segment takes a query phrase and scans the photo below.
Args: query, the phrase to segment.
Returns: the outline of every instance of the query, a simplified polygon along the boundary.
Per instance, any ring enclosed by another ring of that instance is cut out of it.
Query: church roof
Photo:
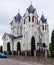
[[[21,38],[22,38],[22,35],[17,35],[19,36],[15,36],[14,39]]]
[[[46,20],[43,14],[40,19],[42,22],[42,23],[46,23],[47,19]]]
[[[34,13],[35,9],[32,4],[28,7],[30,8],[27,8],[28,12],[30,13]]]
[[[21,35],[15,36],[15,35],[7,33],[4,34],[6,34],[10,37],[15,39],[20,38],[23,36]]]
[[[15,39],[22,38],[22,34],[15,36],[17,35],[10,34],[5,32],[2,38],[3,40],[6,35],[7,35],[13,39]]]
[[[15,36],[11,34],[7,33],[4,34],[6,34],[10,37],[14,38]]]
[[[20,22],[20,20],[22,17],[19,12],[14,18],[15,18],[15,20]]]

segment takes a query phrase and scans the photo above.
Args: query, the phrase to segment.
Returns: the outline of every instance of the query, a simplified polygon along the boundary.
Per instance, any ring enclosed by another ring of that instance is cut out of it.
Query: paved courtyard
[[[41,58],[35,57],[29,57],[17,56],[8,56],[8,58],[0,58],[0,65],[54,65],[54,59],[49,59],[43,58],[39,57]]]
[[[14,59],[10,60],[12,59],[0,59],[0,65],[41,65],[43,64],[31,63],[25,62],[13,60]]]

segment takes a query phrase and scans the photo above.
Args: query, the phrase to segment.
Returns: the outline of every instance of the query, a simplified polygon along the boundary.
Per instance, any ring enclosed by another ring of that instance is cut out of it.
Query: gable
[[[4,40],[8,40],[10,38],[5,32],[2,38]]]

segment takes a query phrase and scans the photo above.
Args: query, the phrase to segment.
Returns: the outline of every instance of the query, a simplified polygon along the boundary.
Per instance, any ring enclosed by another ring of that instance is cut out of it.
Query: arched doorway
[[[36,37],[32,36],[31,41],[31,55],[34,56],[35,46],[35,38]]]
[[[18,42],[17,45],[17,51],[20,51],[20,42]]]

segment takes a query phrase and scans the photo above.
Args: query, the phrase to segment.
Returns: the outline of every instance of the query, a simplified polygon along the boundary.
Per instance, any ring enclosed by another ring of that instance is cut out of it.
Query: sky
[[[32,4],[35,9],[36,7],[36,10],[38,14],[39,18],[40,18],[42,14],[46,17],[44,18],[47,18],[47,21],[49,25],[49,43],[50,41],[51,33],[54,28],[54,0],[5,0],[0,0],[0,45],[3,45],[3,42],[2,37],[5,32],[10,33],[10,23],[12,20],[14,16],[16,16],[19,11],[19,9],[22,16],[23,16],[26,11],[26,10],[29,6],[31,3],[31,1],[32,1]]]

